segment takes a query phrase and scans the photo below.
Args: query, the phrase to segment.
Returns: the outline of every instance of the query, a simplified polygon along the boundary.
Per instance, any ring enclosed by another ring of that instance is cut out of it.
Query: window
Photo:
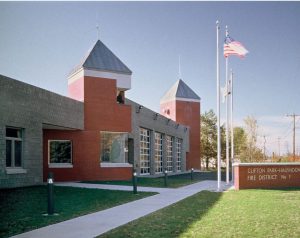
[[[100,132],[101,136],[101,162],[114,163],[127,163],[128,161],[128,135],[127,133],[113,132]]]
[[[162,147],[162,134],[160,133],[155,133],[155,172],[158,173],[162,173],[163,171],[163,164]]]
[[[166,136],[166,162],[167,170],[168,172],[172,172],[173,170],[173,138],[170,136]]]
[[[13,128],[7,127],[6,130],[6,167],[21,167],[22,165],[22,129],[18,128]]]
[[[150,131],[146,129],[140,128],[140,173],[143,174],[150,174]]]
[[[182,155],[181,149],[182,145],[182,141],[181,139],[177,139],[176,142],[176,148],[177,158],[176,165],[177,171],[181,171],[181,167]]]
[[[69,140],[50,140],[48,141],[49,145],[49,164],[72,164],[72,142]]]

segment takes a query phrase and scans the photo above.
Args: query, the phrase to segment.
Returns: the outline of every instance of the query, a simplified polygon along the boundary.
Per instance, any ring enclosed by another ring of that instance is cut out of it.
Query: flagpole
[[[216,77],[217,81],[217,190],[220,191],[221,191],[221,145],[220,126],[220,75],[219,56],[219,32],[220,28],[219,25],[219,21],[217,21],[216,24],[216,37],[217,35],[216,44],[217,42],[216,49],[216,53],[217,51],[216,58],[216,63],[217,67],[216,69],[217,73]]]
[[[233,167],[234,159],[234,135],[233,118],[233,72],[231,68],[231,85],[230,83],[231,87],[231,123],[230,121],[231,129],[231,163],[232,167],[231,165],[232,173],[232,182],[234,182],[234,171]]]
[[[228,74],[228,55],[226,58],[226,96],[225,100],[226,106],[226,184],[229,184],[229,129],[228,106],[229,100],[228,102],[229,92]],[[226,25],[226,37],[228,37],[228,28]]]

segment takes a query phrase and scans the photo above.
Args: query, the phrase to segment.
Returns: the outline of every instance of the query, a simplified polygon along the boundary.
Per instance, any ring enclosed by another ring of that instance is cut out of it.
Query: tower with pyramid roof
[[[79,65],[73,69],[68,78],[68,93],[71,98],[81,101],[84,101],[84,85],[84,77],[90,77],[110,79],[115,80],[117,89],[124,96],[125,91],[131,88],[131,78],[132,72],[111,50],[99,40],[98,40],[94,46],[83,59]]]
[[[132,71],[103,43],[99,39],[93,47],[83,59],[79,65],[71,72],[68,78],[68,96],[76,100],[84,102],[84,121],[85,129],[89,130],[129,132],[131,129],[131,109],[129,105],[124,105],[125,97],[125,92],[131,88],[131,79]]]
[[[201,165],[200,160],[200,102],[201,98],[185,83],[180,78],[165,94],[160,101],[160,113],[165,116],[179,123],[187,126],[190,128],[189,141],[189,146],[188,151],[186,158],[186,168],[187,170],[192,168],[196,169],[200,169]]]

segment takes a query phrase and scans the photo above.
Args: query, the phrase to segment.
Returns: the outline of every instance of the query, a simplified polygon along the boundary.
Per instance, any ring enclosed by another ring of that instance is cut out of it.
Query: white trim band
[[[6,167],[6,174],[23,174],[27,173],[27,170],[22,168],[12,168]]]
[[[48,166],[50,168],[73,168],[73,164],[67,163],[49,163]]]
[[[196,102],[200,103],[202,101],[199,99],[192,99],[188,98],[174,97],[175,98],[170,98],[165,100],[161,100],[160,103],[160,104],[176,101],[181,101],[192,102]]]
[[[125,90],[131,89],[131,75],[118,73],[105,71],[90,70],[88,69],[81,68],[73,74],[68,77],[68,85],[69,85],[76,81],[76,80],[85,76],[94,77],[105,78],[110,79],[114,79],[116,80],[117,88]]]
[[[128,163],[113,163],[101,162],[100,165],[101,167],[106,168],[111,168],[126,167],[132,167],[132,165]]]
[[[300,166],[300,163],[298,162],[285,162],[281,163],[275,162],[274,163],[270,162],[268,163],[234,163],[233,166],[279,166],[277,165],[286,166],[293,166],[297,165],[295,166]]]

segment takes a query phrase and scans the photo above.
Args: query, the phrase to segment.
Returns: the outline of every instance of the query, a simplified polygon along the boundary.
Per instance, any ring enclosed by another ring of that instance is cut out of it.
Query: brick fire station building
[[[99,39],[92,50],[72,72],[68,78],[68,98],[34,86],[0,75],[0,188],[26,186],[40,184],[45,181],[49,171],[53,172],[56,181],[113,180],[131,179],[133,167],[140,176],[151,176],[160,175],[166,170],[171,174],[184,172],[192,168],[200,169],[200,97],[180,79],[170,89],[161,99],[160,114],[126,98],[126,91],[131,88],[131,70],[102,43]]]

